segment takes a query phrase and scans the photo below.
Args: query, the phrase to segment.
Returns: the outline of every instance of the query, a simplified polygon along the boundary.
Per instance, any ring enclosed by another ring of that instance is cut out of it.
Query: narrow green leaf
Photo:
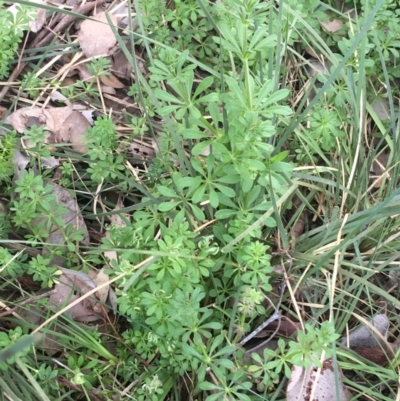
[[[164,212],[169,211],[173,209],[182,202],[180,201],[176,201],[172,202],[168,202],[162,203],[158,205],[158,210],[162,212]]]

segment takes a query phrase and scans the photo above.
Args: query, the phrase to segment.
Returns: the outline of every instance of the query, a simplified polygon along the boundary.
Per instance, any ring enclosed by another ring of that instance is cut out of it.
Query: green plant
[[[74,84],[62,89],[62,93],[70,100],[72,100],[77,98],[84,99],[89,96],[93,96],[98,97],[99,93],[99,78],[101,77],[110,75],[109,71],[111,64],[109,60],[103,57],[99,57],[93,59],[87,66],[88,73],[91,74],[91,78],[88,82],[79,80]]]
[[[117,42],[132,65],[134,80],[127,93],[134,98],[134,109],[105,111],[86,132],[86,153],[59,153],[47,147],[45,128],[33,126],[23,133],[24,147],[30,157],[28,169],[12,180],[17,135],[11,132],[1,137],[0,160],[1,201],[9,204],[1,208],[1,233],[10,243],[0,249],[1,288],[17,290],[28,274],[44,288],[56,284],[59,270],[50,260],[68,250],[67,266],[88,272],[105,266],[115,292],[107,334],[89,324],[80,329],[60,317],[63,333],[56,333],[48,323],[43,332],[56,337],[62,348],[56,358],[50,358],[41,350],[9,365],[0,379],[0,386],[12,400],[44,397],[80,399],[129,397],[141,400],[192,399],[280,400],[294,364],[308,369],[330,355],[337,339],[358,316],[368,320],[383,299],[391,322],[396,320],[399,303],[394,292],[385,291],[381,281],[393,276],[398,266],[398,202],[399,145],[391,80],[396,75],[398,17],[394,2],[386,0],[354,2],[356,13],[337,12],[335,2],[302,1],[266,2],[258,0],[191,1],[134,0],[137,30],[126,29]],[[305,323],[296,340],[279,338],[276,349],[266,348],[250,360],[241,346],[242,339],[279,309],[282,316],[280,329],[288,318]],[[395,399],[397,378],[395,364],[379,370],[337,351],[338,364],[356,372],[359,380],[348,384],[375,401],[383,398],[375,389],[385,383],[386,398]],[[66,209],[58,203],[48,182],[54,173],[43,169],[42,158],[51,154],[63,161],[52,178],[73,193],[92,236],[90,248],[80,251],[76,244],[83,234],[61,218]],[[94,107],[100,105],[99,79],[110,72],[110,60],[101,57],[88,64],[93,77],[63,90],[70,99],[86,101]],[[156,157],[143,163],[125,151],[133,138],[155,145]],[[380,121],[370,102],[377,98],[388,100],[393,121]],[[382,151],[384,164],[379,160],[384,186],[371,185],[370,171],[377,168],[376,155]],[[316,62],[312,57],[317,55],[325,71],[310,79],[308,67]],[[62,233],[63,247],[46,243],[55,226]],[[22,85],[32,95],[39,84],[31,73]],[[321,24],[337,18],[344,25],[335,33]],[[290,291],[277,300],[283,270]],[[50,385],[54,376],[49,366],[66,379]],[[141,59],[132,56],[133,50],[146,52]],[[23,247],[18,252],[12,249],[17,238]],[[32,326],[17,321],[25,331]]]
[[[63,273],[55,266],[49,266],[51,259],[49,258],[44,258],[39,254],[37,257],[30,260],[29,263],[29,268],[26,272],[31,275],[34,281],[41,282],[43,288],[48,288],[53,286],[53,284],[57,282],[55,276]]]
[[[12,12],[10,8],[5,8],[4,2],[0,2],[0,24],[1,28],[0,33],[0,79],[8,78],[7,77],[9,73],[10,63],[14,58],[18,49],[18,47],[22,40],[24,32],[29,29],[29,24],[35,17],[35,12],[34,8],[23,5],[17,4]]]
[[[241,75],[225,73],[223,80],[227,88],[223,92],[215,86],[213,77],[206,77],[193,87],[195,65],[187,63],[188,51],[180,53],[171,49],[160,50],[151,70],[150,80],[165,85],[169,90],[154,89],[154,94],[160,103],[155,112],[166,118],[171,114],[176,121],[162,130],[171,137],[161,145],[157,158],[167,160],[174,154],[180,161],[180,165],[165,164],[161,170],[164,174],[149,189],[151,197],[145,196],[137,207],[133,222],[122,228],[109,228],[110,239],[103,239],[103,248],[123,247],[108,273],[112,276],[125,275],[116,284],[120,312],[128,316],[135,328],[124,333],[124,339],[137,349],[142,358],[152,358],[166,375],[196,372],[194,389],[210,390],[213,374],[222,386],[214,385],[218,395],[209,395],[208,400],[224,396],[248,400],[245,392],[251,385],[229,355],[236,349],[235,345],[258,314],[265,311],[261,304],[271,287],[269,281],[272,271],[268,246],[258,241],[264,231],[276,226],[274,219],[263,215],[273,208],[271,198],[283,195],[288,188],[283,175],[292,171],[292,165],[284,160],[288,153],[282,152],[273,157],[274,146],[267,142],[292,111],[280,103],[290,94],[287,89],[275,90],[273,80],[260,80],[254,73],[251,62],[259,52],[276,44],[276,36],[269,34],[265,25],[254,29],[253,18],[258,2],[246,4],[244,15],[242,5],[229,3],[230,12],[236,13],[235,29],[230,29],[223,20],[218,24],[223,38],[214,36],[214,41],[233,54],[242,69]],[[146,269],[147,277],[137,276],[134,267],[145,259],[147,253],[159,256]],[[214,217],[220,219],[220,223],[200,234],[196,232],[204,221]],[[191,154],[190,160],[182,156],[181,140],[188,140]],[[239,301],[237,311],[221,312],[235,297]],[[217,333],[222,330],[231,330],[230,339]],[[215,301],[219,307],[213,310],[205,306]],[[219,289],[223,282],[226,286],[225,293]],[[161,238],[152,240],[158,231]],[[227,245],[229,252],[220,252]],[[244,234],[255,223],[255,228]],[[234,326],[237,336],[232,337]],[[236,368],[242,373],[234,374]]]
[[[22,327],[16,327],[15,329],[9,330],[8,334],[4,332],[0,332],[0,348],[5,348],[17,343],[18,341],[22,341],[23,339],[28,337],[28,334],[23,334]],[[9,365],[13,364],[18,360],[24,359],[24,358],[30,351],[29,347],[24,347],[19,352],[15,353],[11,356],[4,362],[0,362],[0,370],[7,370]]]
[[[44,87],[46,83],[44,79],[38,76],[31,72],[26,74],[25,73],[22,83],[22,85],[26,90],[29,96],[33,99],[37,98],[40,94],[40,90]]]

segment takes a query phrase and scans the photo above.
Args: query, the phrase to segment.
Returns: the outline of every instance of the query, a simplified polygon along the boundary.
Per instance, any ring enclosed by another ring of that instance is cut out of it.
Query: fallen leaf
[[[288,383],[286,391],[287,401],[338,401],[336,400],[346,401],[350,398],[347,390],[342,381],[342,374],[338,367],[337,375],[335,375],[334,367],[330,358],[322,362],[324,363],[319,373],[318,368],[314,366],[308,370],[302,367],[296,366],[292,368],[292,373],[291,378]]]
[[[41,166],[50,169],[52,169],[59,166],[60,165],[60,161],[54,157],[50,156],[52,157],[46,157],[48,158],[41,157]]]
[[[69,106],[61,107],[55,107],[47,109],[45,110],[52,116],[53,122],[53,127],[51,131],[53,134],[53,139],[54,143],[59,143],[63,142],[60,137],[60,131],[62,128],[65,121],[72,112],[73,110],[72,105],[67,105]]]
[[[114,76],[112,75],[108,75],[110,76],[102,76],[101,75],[100,80],[103,84],[112,88],[116,88],[116,89],[125,87],[125,85],[121,82]]]
[[[70,105],[70,100],[60,92],[57,90],[50,94],[50,99],[55,102],[60,104],[62,103],[68,105],[66,106]]]
[[[118,50],[111,58],[112,62],[112,70],[114,74],[121,78],[125,79],[129,79],[131,75],[132,71],[132,66],[125,55],[122,50]]]
[[[94,311],[93,306],[97,303],[93,299],[87,298],[72,307],[67,306],[78,299],[84,294],[93,289],[87,282],[76,274],[63,274],[58,278],[59,282],[55,287],[56,293],[50,296],[49,301],[49,305],[53,307],[57,311],[66,307],[64,314],[73,320],[83,322],[90,322],[99,320],[102,317]],[[76,291],[79,294],[75,294]]]
[[[18,133],[23,133],[25,129],[31,125],[29,122],[32,118],[36,118],[36,125],[43,125],[45,130],[54,131],[54,120],[51,114],[45,109],[38,107],[23,107],[9,115],[6,119],[6,123],[11,125]]]
[[[334,33],[341,29],[343,27],[343,23],[341,20],[335,19],[334,19],[327,21],[319,20],[320,24],[329,32]]]
[[[132,156],[140,160],[151,160],[155,158],[156,156],[156,151],[152,146],[142,143],[137,142],[139,141],[134,141],[130,144],[129,149]]]
[[[112,95],[116,95],[116,90],[114,88],[104,85],[100,85],[101,92],[104,94]]]
[[[326,66],[318,60],[314,59],[315,60],[310,60],[308,64],[307,65],[307,70],[310,77],[313,77],[319,74],[327,74],[328,72],[328,70]]]
[[[106,267],[103,267],[102,269],[98,271],[96,275],[93,279],[94,284],[98,287],[103,284],[108,282],[110,279],[109,280],[109,275],[105,274],[104,269],[105,271]],[[108,285],[97,291],[97,295],[101,303],[106,303],[108,296],[110,286]]]
[[[52,225],[50,235],[46,238],[46,243],[57,245],[66,251],[65,239],[67,235],[63,230],[71,223],[74,231],[79,229],[83,229],[83,239],[82,244],[87,245],[89,244],[89,236],[87,228],[76,202],[76,200],[67,190],[55,183],[50,183],[53,187],[52,192],[55,195],[57,204],[63,204],[66,208],[68,212],[65,215],[57,216],[65,222],[64,226],[59,227]],[[61,266],[66,262],[65,258],[61,256],[56,256],[52,259],[51,263]],[[42,255],[46,255],[50,253],[49,248],[43,247]],[[38,224],[43,218],[39,217],[35,220],[35,224]]]
[[[84,82],[87,82],[92,80],[94,76],[93,75],[88,69],[87,66],[87,62],[83,63],[81,63],[73,65],[68,71],[67,75],[65,76],[70,77],[71,77],[77,74],[78,73],[80,80]],[[76,83],[76,81],[73,82]]]
[[[13,161],[14,165],[14,171],[15,177],[18,181],[22,179],[22,174],[26,167],[29,163],[30,162],[30,158],[17,149],[16,149],[14,153]]]
[[[109,55],[111,50],[117,44],[117,40],[111,28],[108,24],[108,21],[105,12],[100,12],[91,19],[87,19],[82,22],[78,35],[78,40],[84,54],[88,58],[101,55],[105,56]],[[112,15],[108,15],[115,27],[117,24],[117,18]]]
[[[73,111],[64,121],[59,134],[61,142],[67,142],[72,143],[72,148],[76,151],[83,153],[87,152],[88,147],[84,140],[87,129],[90,125],[88,121],[81,113],[77,111]]]
[[[362,357],[380,366],[387,366],[391,359],[393,359],[395,355],[395,349],[391,345],[384,349],[380,347],[369,347],[363,346],[350,348],[355,352]]]
[[[55,107],[44,109],[37,107],[29,108],[31,107],[22,108],[7,117],[6,122],[11,125],[17,132],[22,133],[28,128],[34,125],[38,126],[43,125],[45,130],[48,131],[45,141],[47,144],[66,143],[72,144],[73,149],[82,153],[87,152],[87,146],[84,140],[84,135],[86,134],[87,128],[91,125],[93,110],[88,110],[78,105],[71,104],[64,107]],[[30,147],[29,141],[26,142],[26,148]],[[55,165],[52,161],[48,161],[47,164]]]
[[[46,13],[47,13],[46,9],[45,9],[41,7],[35,7],[37,13],[37,17],[32,21],[29,22],[29,26],[31,31],[35,33],[39,32],[45,24],[46,22]],[[30,1],[40,5],[41,4],[45,4],[48,2],[41,0],[32,0]]]

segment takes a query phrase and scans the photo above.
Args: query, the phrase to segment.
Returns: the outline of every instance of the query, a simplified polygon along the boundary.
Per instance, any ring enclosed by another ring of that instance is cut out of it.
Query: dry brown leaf
[[[117,42],[117,40],[111,28],[108,24],[107,18],[105,12],[100,12],[94,16],[91,20],[87,19],[82,22],[78,35],[78,40],[81,46],[82,50],[86,57],[91,57],[103,55],[104,56],[110,55],[111,50],[113,49]],[[117,24],[117,18],[112,15],[108,15],[115,27]],[[92,19],[98,20],[96,22]]]
[[[68,106],[71,104],[70,100],[59,91],[57,90],[50,94],[50,99],[55,102],[58,103],[62,103]]]
[[[45,24],[46,22],[46,16],[47,10],[43,8],[39,7],[34,7],[36,8],[37,16],[34,20],[29,22],[29,26],[31,31],[35,33],[39,32]],[[47,2],[48,1],[36,0],[30,0],[38,4],[46,4]]]
[[[67,190],[55,183],[50,183],[53,187],[52,193],[56,196],[57,205],[61,203],[68,209],[68,213],[62,216],[57,216],[65,222],[63,227],[58,227],[54,225],[51,228],[51,232],[49,236],[46,240],[47,243],[59,245],[66,249],[65,241],[66,233],[60,231],[65,229],[67,225],[72,224],[73,230],[83,229],[83,238],[82,244],[87,245],[89,244],[89,234],[85,223],[77,205],[76,201]],[[61,266],[65,263],[65,258],[59,256],[53,257],[52,263]],[[50,251],[44,247],[43,250],[42,255],[47,255]],[[42,218],[40,217],[34,220],[36,225],[40,222]]]
[[[341,29],[343,27],[343,23],[342,21],[337,19],[327,21],[319,20],[320,24],[329,32],[334,33]]]
[[[136,142],[138,141],[135,141],[130,144],[129,149],[132,154],[132,156],[138,159],[143,160],[150,160],[156,157],[156,150],[152,147],[142,143],[143,144]]]
[[[22,173],[30,162],[30,158],[24,154],[22,153],[17,149],[14,153],[13,159],[14,169],[15,178],[19,180],[23,179],[22,178]]]
[[[114,74],[121,78],[126,79],[130,78],[132,71],[132,66],[126,57],[122,50],[118,50],[112,57],[112,70]]]
[[[64,123],[64,122],[72,112],[73,110],[72,105],[68,105],[70,106],[62,107],[53,107],[45,110],[52,116],[53,120],[53,127],[52,131],[54,136],[54,141],[57,142],[62,142],[59,133]]]
[[[25,129],[33,125],[31,122],[32,119],[36,119],[35,124],[38,125],[44,125],[44,129],[50,131],[54,131],[54,120],[51,114],[46,110],[39,107],[24,107],[14,112],[6,118],[6,123],[11,124],[14,129],[19,133],[23,133]]]
[[[292,370],[292,374],[286,389],[287,401],[338,401],[336,400],[347,401],[350,397],[348,392],[342,381],[342,374],[339,370],[335,376],[335,374],[331,359],[328,359],[323,362],[323,368],[318,373],[318,369],[315,366],[308,370],[302,367],[295,366]],[[338,387],[339,393],[336,393]]]
[[[109,275],[105,274],[104,270],[107,267],[103,267],[97,274],[93,279],[94,284],[98,287],[103,284],[109,281]],[[110,286],[108,285],[100,289],[96,293],[101,303],[106,303],[108,296]]]
[[[11,124],[15,130],[22,133],[28,128],[34,125],[44,125],[45,130],[49,131],[46,137],[46,143],[52,144],[65,142],[71,143],[74,150],[84,153],[88,150],[83,138],[85,133],[90,124],[82,112],[74,111],[75,106],[70,105],[65,107],[59,107],[44,109],[38,107],[30,108],[29,107],[23,108],[13,113],[7,118],[7,122]],[[25,144],[29,149],[29,142]]]
[[[102,76],[101,75],[100,80],[103,84],[112,88],[116,88],[116,89],[125,87],[125,85],[121,82],[114,76],[112,75],[108,75],[110,76]]]
[[[64,274],[59,278],[59,282],[55,287],[56,293],[50,296],[49,301],[49,305],[53,307],[57,310],[64,308],[78,299],[84,294],[93,289],[86,281],[77,275],[73,274]],[[102,317],[92,309],[97,302],[89,298],[85,299],[72,307],[66,309],[65,314],[73,320],[84,322],[89,322],[98,320]]]
[[[100,85],[100,88],[103,94],[114,95],[116,95],[116,90],[114,88],[104,85]]]
[[[91,81],[94,77],[92,73],[90,73],[87,67],[87,63],[81,63],[73,65],[68,71],[67,76],[67,77],[71,77],[77,74],[78,74],[81,81],[86,82]],[[62,84],[65,85],[63,86],[68,85],[68,81]],[[76,81],[75,80],[71,83],[75,83]]]
[[[77,111],[73,111],[64,121],[60,131],[60,136],[61,142],[67,142],[72,143],[72,148],[76,151],[83,153],[86,153],[88,147],[84,140],[87,129],[90,125],[88,121],[81,113]]]

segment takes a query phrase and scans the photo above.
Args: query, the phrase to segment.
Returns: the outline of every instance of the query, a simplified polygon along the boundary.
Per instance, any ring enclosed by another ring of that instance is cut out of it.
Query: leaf
[[[348,401],[350,397],[348,392],[342,381],[342,374],[340,369],[335,376],[335,373],[331,358],[327,360],[323,361],[323,366],[318,376],[318,369],[314,366],[307,370],[301,367],[295,366],[292,370],[291,378],[289,381],[286,389],[287,401],[306,401],[310,400],[317,401]]]
[[[51,295],[49,299],[49,304],[56,309],[66,308],[64,313],[72,319],[78,321],[85,322],[98,321],[101,315],[94,312],[94,308],[98,303],[93,296],[85,299],[70,308],[68,305],[79,299],[83,295],[87,293],[95,287],[95,285],[88,275],[82,272],[74,271],[67,269],[62,269],[63,275],[59,277],[59,283],[55,285],[56,293]]]
[[[80,26],[78,34],[78,41],[86,57],[100,56],[101,55],[106,56],[110,54],[117,41],[113,31],[109,25],[106,14],[103,11],[98,13],[90,19],[85,19]],[[108,15],[114,25],[117,26],[117,18],[112,15]]]
[[[191,104],[188,109],[192,117],[196,118],[194,119],[199,119],[201,116],[202,115],[200,111],[197,107],[192,104]],[[184,116],[182,115],[180,118],[181,118]],[[177,118],[179,118],[178,116]]]
[[[192,201],[195,203],[198,203],[202,201],[205,193],[206,185],[201,185],[194,193],[192,197]]]
[[[171,94],[163,90],[157,89],[154,92],[158,99],[174,103],[183,104],[184,104],[183,102]]]
[[[266,48],[275,47],[276,45],[276,35],[272,35],[267,38],[263,39],[262,41],[255,46],[253,50],[258,51],[262,51],[266,49]]]
[[[176,110],[181,108],[183,106],[177,105],[167,105],[169,106],[165,106],[158,109],[158,113],[162,116],[168,115]]]
[[[271,104],[276,103],[288,97],[290,92],[288,89],[281,89],[283,90],[279,90],[268,97],[264,103],[263,101],[263,105],[264,107]]]
[[[209,87],[211,86],[213,82],[213,78],[212,76],[208,76],[200,82],[200,83],[197,87],[193,96],[194,100],[198,95],[203,92]]]
[[[177,195],[173,190],[169,188],[164,186],[158,185],[157,187],[157,191],[162,195],[171,198],[176,198],[177,196]]]
[[[209,134],[208,136],[205,132],[202,132],[196,129],[185,129],[183,132],[183,137],[186,139],[196,139],[209,138]]]
[[[204,103],[213,102],[217,102],[220,100],[219,95],[218,93],[210,93],[197,99],[195,103]]]
[[[215,217],[218,219],[224,219],[229,218],[233,216],[237,215],[237,211],[236,210],[226,209],[221,209],[223,210],[219,210],[215,213]]]
[[[181,346],[182,350],[184,353],[185,354],[191,355],[201,361],[202,359],[203,361],[203,356],[196,350],[192,347],[185,343],[182,343]]]
[[[213,188],[211,187],[210,186],[209,199],[210,203],[213,208],[217,208],[219,204],[219,199],[217,194]]]
[[[158,210],[162,212],[164,212],[169,211],[173,209],[182,202],[180,201],[175,201],[171,202],[168,202],[162,203],[158,205]]]
[[[205,221],[205,216],[201,209],[197,206],[193,204],[189,204],[197,220],[201,222]]]
[[[343,27],[343,23],[341,20],[335,19],[334,19],[327,21],[319,20],[320,24],[329,32],[334,33],[341,29]]]
[[[291,163],[281,162],[275,162],[270,165],[270,170],[276,172],[286,172],[284,173],[292,172],[293,170],[293,166]]]
[[[239,101],[244,108],[247,109],[247,106],[243,96],[244,96],[244,92],[241,89],[238,84],[232,77],[227,76],[226,75],[225,80],[228,85],[230,89],[235,95],[237,101]]]
[[[238,174],[231,174],[217,179],[218,182],[228,184],[235,184],[239,182],[240,182],[240,175]]]
[[[229,369],[233,369],[235,365],[231,360],[225,359],[222,359],[218,360],[219,365],[223,366],[224,367]]]
[[[195,189],[200,185],[202,181],[201,177],[197,176],[198,177],[184,177],[180,179],[179,180],[178,185],[180,189],[182,189],[186,187],[190,188],[190,190],[194,190]]]
[[[212,145],[212,141],[208,140],[210,141],[207,141],[201,142],[195,145],[192,149],[192,155],[194,155],[194,156],[202,154],[202,153],[208,146]]]
[[[271,156],[270,162],[276,163],[274,162],[280,162],[284,160],[288,156],[289,152],[290,151],[283,151],[279,153],[272,157]]]
[[[215,390],[220,390],[220,388],[216,385],[212,383],[208,382],[202,382],[198,384],[198,387],[202,390],[210,390],[208,391]]]
[[[233,197],[237,194],[236,193],[233,189],[220,184],[214,183],[214,186],[221,192],[226,196],[229,197]]]
[[[260,112],[264,115],[271,116],[274,114],[282,115],[284,116],[288,116],[292,114],[293,113],[290,107],[281,105],[276,105],[278,106],[271,106],[266,109],[267,110],[263,110]]]

